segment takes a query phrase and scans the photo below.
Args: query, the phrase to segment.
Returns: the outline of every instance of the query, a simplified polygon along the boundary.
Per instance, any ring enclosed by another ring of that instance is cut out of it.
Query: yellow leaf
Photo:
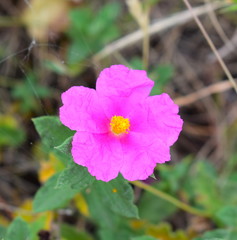
[[[132,220],[131,222],[130,220],[130,224],[132,228],[132,229],[137,230],[144,229],[146,222],[142,220]]]
[[[86,203],[85,199],[82,194],[77,194],[74,198],[75,205],[80,212],[82,214],[87,217],[91,216],[90,215],[87,203]]]
[[[63,169],[64,167],[60,160],[53,154],[55,153],[50,153],[49,156],[49,160],[47,161],[42,161],[40,162],[39,179],[41,183],[43,183],[49,179],[49,178],[57,172]]]
[[[43,161],[41,162],[40,163],[39,178],[40,182],[43,183],[48,180],[51,176],[55,174],[55,169],[51,162],[47,161]]]
[[[8,226],[9,224],[9,222],[5,217],[0,215],[0,225],[4,226]]]
[[[165,223],[163,223],[157,226],[149,226],[147,230],[147,234],[156,238],[163,240],[191,240],[187,235],[186,233],[180,230],[176,231],[177,232],[172,232],[172,229],[170,225]]]
[[[14,217],[14,218],[19,216],[24,219],[27,223],[31,223],[35,221],[41,217],[45,217],[45,219],[43,228],[46,230],[50,230],[52,221],[53,221],[54,217],[54,213],[51,211],[49,211],[41,213],[34,213],[33,210],[32,205],[33,207],[32,201],[31,199],[27,199],[19,206],[18,210],[15,211],[13,215]]]
[[[49,31],[53,31],[54,34],[60,32],[67,26],[68,20],[68,11],[70,6],[69,1],[65,0],[31,0],[25,11],[23,12],[22,19],[23,23],[27,26],[29,32],[32,37],[37,40],[47,40]]]

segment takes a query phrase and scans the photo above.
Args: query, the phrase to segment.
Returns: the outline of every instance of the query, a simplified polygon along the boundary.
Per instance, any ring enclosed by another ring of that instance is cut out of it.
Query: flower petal
[[[97,81],[96,86],[97,91],[106,114],[110,117],[116,114],[124,113],[124,114],[128,113],[130,109],[129,106],[136,104],[143,101],[149,94],[154,84],[154,82],[147,77],[146,71],[140,70],[133,70],[126,67],[122,65],[114,65],[109,68],[104,69],[100,74]]]
[[[97,180],[101,180],[106,182],[116,178],[118,174],[121,167],[122,161],[122,155],[121,146],[119,140],[113,136],[109,134],[96,134],[85,132],[78,132],[73,136],[72,147],[72,155],[75,162],[80,165],[87,167],[91,175],[95,176]]]
[[[109,132],[109,120],[104,113],[100,107],[99,102],[96,91],[92,89],[80,86],[81,87],[72,87],[68,90],[62,94],[62,99],[63,105],[60,109],[60,113],[59,114],[61,122],[72,130],[93,132],[98,133]]]
[[[143,180],[147,178],[152,174],[157,163],[163,163],[170,160],[169,147],[163,142],[159,139],[155,138],[154,134],[146,134],[135,132],[130,132],[125,138],[121,139],[122,146],[124,158],[124,162],[120,170],[125,179],[132,181],[137,180]]]
[[[182,129],[183,121],[178,114],[179,109],[177,105],[172,101],[168,94],[163,93],[163,94],[155,96],[148,97],[145,101],[145,103],[147,110],[147,118],[149,125],[154,131],[156,135],[170,146],[174,144],[174,143],[177,139]]]

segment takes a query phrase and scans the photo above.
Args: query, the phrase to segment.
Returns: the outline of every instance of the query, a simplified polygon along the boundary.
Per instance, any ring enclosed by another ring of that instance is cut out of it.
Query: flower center
[[[116,115],[111,118],[110,127],[111,125],[111,130],[114,134],[118,135],[124,133],[129,133],[127,132],[131,130],[129,128],[130,126],[130,122],[128,118],[125,118],[121,116],[116,116]]]

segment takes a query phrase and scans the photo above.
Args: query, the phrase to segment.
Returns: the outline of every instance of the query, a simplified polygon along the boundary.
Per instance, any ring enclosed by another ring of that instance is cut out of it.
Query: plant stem
[[[200,216],[203,217],[210,217],[210,214],[206,212],[199,210],[173,197],[168,194],[161,191],[151,186],[140,181],[132,181],[134,182],[129,182],[132,184],[149,192],[169,202],[179,208],[194,215]]]

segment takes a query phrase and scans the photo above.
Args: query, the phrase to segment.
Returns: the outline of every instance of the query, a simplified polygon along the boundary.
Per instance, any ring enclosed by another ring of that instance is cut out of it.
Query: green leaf
[[[187,179],[186,177],[188,170],[190,166],[190,157],[188,157],[178,164],[172,165],[161,165],[157,168],[159,171],[158,175],[161,180],[153,184],[153,188],[154,187],[158,189],[171,195],[176,195],[178,191],[182,188]],[[141,218],[151,221],[153,223],[157,223],[167,218],[173,214],[177,211],[177,207],[170,203],[160,198],[156,198],[152,194],[148,192],[144,192],[140,199],[138,205],[139,211]]]
[[[71,147],[72,137],[67,138],[65,141],[64,140],[62,144],[56,147],[55,146],[55,150],[60,152],[61,153],[65,154],[65,156],[66,156],[70,159],[72,159],[71,151]],[[70,162],[72,162],[71,160]]]
[[[71,21],[71,27],[69,30],[69,35],[72,37],[78,38],[78,35],[87,31],[87,28],[93,17],[93,16],[92,12],[90,8],[84,7],[85,8],[72,9],[74,10],[70,11],[69,17]]]
[[[57,173],[48,180],[37,192],[34,198],[33,204],[33,208],[35,212],[39,212],[56,209],[61,207],[65,205],[68,201],[72,199],[77,192],[77,191],[70,188],[70,186],[62,188],[63,189],[58,189],[55,187],[58,181],[58,176],[59,178],[60,173]]]
[[[177,211],[177,207],[176,207],[172,204],[160,198],[158,198],[154,197],[154,195],[148,192],[144,192],[140,200],[138,205],[139,213],[141,218],[144,219],[151,221],[153,223],[157,223],[167,218],[173,214]],[[152,186],[163,191],[164,191],[164,188],[159,184],[161,183],[157,183]]]
[[[138,212],[137,208],[134,204],[133,201],[134,195],[133,190],[131,186],[124,178],[120,176],[115,179],[111,180],[110,182],[96,181],[92,186],[91,192],[95,192],[98,197],[103,203],[103,204],[109,208],[114,212],[122,216],[129,217],[138,218]]]
[[[84,232],[81,232],[77,231],[77,229],[67,224],[62,224],[60,227],[61,235],[63,239],[70,240],[77,240],[75,239],[82,240],[92,240],[92,237],[88,234]]]
[[[61,145],[55,148],[58,152],[59,151],[66,156],[67,156],[68,161],[67,165],[68,167],[60,173],[56,187],[62,189],[69,186],[73,189],[76,189],[77,191],[81,191],[85,188],[89,186],[94,182],[95,178],[89,174],[88,170],[84,167],[77,164],[72,160],[71,151],[70,152],[71,146],[71,142],[72,138],[71,137],[67,139]]]
[[[155,80],[155,84],[151,92],[151,95],[155,95],[160,94],[162,93],[166,84],[170,81],[174,74],[174,70],[173,66],[168,64],[163,64],[165,65],[159,65],[155,70],[151,71],[151,72],[149,75],[151,79]]]
[[[107,43],[118,37],[120,32],[118,27],[114,23],[119,14],[120,10],[120,4],[112,2],[114,3],[109,3],[98,9],[96,15],[93,10],[87,7],[82,8],[71,11],[70,14],[71,26],[68,32],[68,34],[71,39],[71,44],[68,49],[67,56],[67,61],[69,64],[68,68],[70,69],[71,74],[75,74],[77,69],[72,69],[71,66],[78,63],[83,61],[89,56],[94,53],[98,51]],[[76,72],[80,72],[82,69],[78,68],[80,69]]]
[[[232,5],[225,8],[220,11],[223,13],[233,12],[237,11],[237,4],[236,3]]]
[[[120,10],[120,6],[119,3],[115,2],[111,3],[109,3],[102,7],[98,13],[94,18],[92,23],[88,26],[88,33],[95,36],[102,33],[107,32],[104,30],[111,29],[111,24],[113,22],[114,22],[119,14]],[[112,27],[113,29],[114,27],[114,26]]]
[[[77,39],[75,42],[74,40],[70,46],[69,46],[67,54],[67,60],[69,65],[74,64],[81,61],[90,55],[91,51],[93,52],[95,52],[91,50],[91,45],[90,43],[85,41],[85,39]]]
[[[47,221],[47,217],[48,216],[45,215],[41,216],[35,220],[36,221],[30,223],[29,228],[29,232],[30,232],[29,236],[29,240],[39,240],[38,233],[40,230],[44,229],[45,226]]]
[[[134,69],[137,69],[142,70],[143,68],[143,66],[142,59],[137,57],[133,57],[135,58],[132,58],[129,62],[130,67]]]
[[[236,240],[237,238],[237,232],[235,231],[223,229],[216,229],[218,230],[209,231],[205,233],[204,234],[204,235],[200,237],[194,238],[194,240]]]
[[[131,239],[131,237],[136,236],[136,235],[132,229],[130,227],[128,222],[124,218],[120,217],[117,216],[119,220],[111,227],[105,227],[100,229],[99,231],[99,235],[101,240],[112,240],[110,239],[116,240],[127,239]]]
[[[67,138],[71,137],[74,133],[73,131],[63,125],[60,121],[58,117],[54,116],[44,116],[42,117],[35,118],[34,117],[33,122],[37,131],[41,137],[44,144],[50,148],[56,147],[57,146],[63,143]]]
[[[98,196],[97,192],[91,191],[91,188],[87,188],[83,193],[83,195],[85,198],[89,208],[90,215],[97,224],[101,227],[107,229],[105,228],[114,229],[118,224],[119,216],[115,214],[108,208],[104,204]]]
[[[236,227],[237,225],[237,206],[225,206],[219,210],[216,215],[217,215],[218,219],[220,219],[221,222],[228,226]]]
[[[54,153],[57,157],[62,162],[65,167],[67,166],[68,167],[72,166],[74,162],[73,163],[71,152],[72,144],[71,146],[72,137],[69,137],[60,145],[56,147],[55,146],[53,151]]]
[[[20,101],[20,105],[21,109],[23,112],[27,112],[33,110],[37,111],[38,107],[39,101],[37,101],[37,98],[44,98],[50,96],[51,92],[52,91],[48,88],[44,87],[37,83],[37,79],[35,74],[32,72],[28,73],[27,74],[25,80],[14,86],[12,92],[12,96],[16,99]]]
[[[187,174],[189,170],[191,160],[190,162],[190,156],[185,157],[180,163],[172,165],[160,165],[158,168],[159,172],[158,176],[159,175],[162,180],[159,185],[160,186],[162,186],[163,190],[167,191],[171,194],[175,194],[180,188],[184,186],[184,182],[185,184],[187,179]]]
[[[132,240],[159,240],[156,238],[154,238],[150,236],[140,236],[138,237],[132,238]]]
[[[79,192],[88,187],[95,181],[95,178],[89,174],[88,169],[75,163],[72,163],[72,166],[62,171],[59,176],[57,183],[56,188],[61,189],[68,188],[69,185],[72,189],[76,189]]]
[[[6,228],[1,225],[0,226],[0,240],[4,239],[5,237],[6,232]]]
[[[13,240],[17,239],[18,240],[28,240],[29,234],[29,228],[26,222],[24,221],[20,218],[16,218],[10,225],[7,230],[6,236],[5,240]]]
[[[219,191],[218,187],[218,183],[217,174],[215,169],[210,163],[202,161],[200,161],[195,167],[195,173],[192,173],[192,178],[190,178],[192,182],[193,189],[195,189],[196,201],[197,203],[201,205],[207,209],[210,213],[215,214],[223,205],[224,204]]]
[[[20,145],[25,139],[26,138],[24,130],[20,127],[18,123],[12,116],[8,116],[6,115],[4,116],[0,115],[0,146],[11,146],[15,147]]]

